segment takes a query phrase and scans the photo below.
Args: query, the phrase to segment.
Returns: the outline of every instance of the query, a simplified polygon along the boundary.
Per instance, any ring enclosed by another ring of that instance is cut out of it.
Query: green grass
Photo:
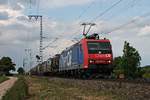
[[[27,98],[28,92],[28,87],[25,81],[24,77],[19,77],[19,78],[15,83],[13,87],[5,94],[5,97],[4,95],[2,100],[25,100],[26,96]]]
[[[0,83],[1,83],[9,79],[8,77],[4,76],[0,76]]]
[[[105,92],[95,89],[89,88],[87,88],[91,86],[86,87],[82,86],[80,82],[79,83],[74,81],[72,82],[66,80],[60,79],[53,79],[41,77],[29,77],[25,79],[28,81],[29,88],[29,92],[30,96],[28,99],[29,100],[115,100],[113,99],[117,97],[111,94],[113,93],[109,92]]]

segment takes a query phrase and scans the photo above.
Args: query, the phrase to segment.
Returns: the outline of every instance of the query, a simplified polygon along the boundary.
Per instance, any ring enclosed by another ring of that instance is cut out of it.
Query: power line
[[[99,15],[94,18],[93,18],[92,22],[93,21],[97,19],[102,16],[113,8],[123,1],[124,0],[120,0],[116,2],[110,7],[103,12],[99,14]],[[94,1],[92,2],[91,3],[87,8],[88,9],[83,10],[83,11],[78,17],[79,20],[88,10],[89,9],[90,9],[93,4],[94,6],[94,2],[96,1],[92,0]],[[48,44],[49,45],[45,47],[47,47],[50,45]],[[58,40],[57,38],[56,42]],[[64,34],[63,32],[62,34]],[[51,43],[50,42],[50,44],[51,44]]]
[[[115,16],[115,17],[119,17],[120,14],[124,13],[127,11],[131,8],[135,7],[136,4],[137,4],[137,0],[132,0],[128,2],[126,5],[124,4],[125,8],[119,9],[119,12],[113,13],[112,14],[117,14],[117,16]],[[107,21],[112,19],[112,18],[111,19],[110,18],[109,19],[107,19]],[[120,11],[122,11],[120,12]],[[114,16],[113,17],[114,17]]]
[[[122,2],[124,0],[120,0],[116,2],[110,7],[103,12],[101,13],[97,16],[90,21],[92,22],[105,14],[113,8]],[[133,3],[137,3],[134,1],[138,1],[136,0],[132,0]],[[134,5],[131,5],[132,8]],[[123,26],[122,24],[120,27]],[[129,9],[128,7],[127,9]],[[78,30],[77,32],[79,32]],[[128,4],[129,6],[129,3]]]
[[[104,11],[97,16],[92,19],[91,22],[95,21],[96,20],[100,17],[107,13],[108,12],[113,8],[115,7],[123,1],[124,0],[120,0],[116,2]]]
[[[50,42],[47,46],[43,47],[43,50],[50,46],[50,45],[55,42],[60,38],[55,38],[54,40]]]
[[[81,13],[80,15],[79,13],[79,17],[78,15],[77,19],[74,20],[77,21],[82,18],[83,15],[95,4],[95,0],[94,0],[87,6],[88,7],[84,9]],[[81,24],[81,21],[80,21],[76,24]]]
[[[95,4],[95,0],[93,0],[89,5],[88,7],[87,5],[87,8],[83,10],[83,12],[77,17],[79,18],[75,20],[77,20],[81,19],[82,16]],[[78,30],[73,34],[79,33],[77,32],[80,32],[80,29]],[[81,24],[81,21],[80,21],[76,24]],[[76,41],[76,40],[75,39],[75,41]]]
[[[88,7],[83,10],[79,15],[77,18],[78,19],[74,19],[77,20],[81,19],[84,14],[95,4],[95,0],[93,0],[88,6]],[[56,37],[53,41],[55,42],[61,38],[57,37],[59,38]],[[52,42],[51,41],[48,45],[43,48],[44,49],[48,47],[49,47]],[[60,35],[61,37],[65,32],[65,31]],[[80,22],[82,21],[78,22],[78,24],[82,23]],[[80,31],[79,29],[78,31]]]
[[[113,8],[122,2],[124,0],[120,0],[118,1],[113,4],[108,8],[97,16],[93,18],[90,22],[93,22],[94,21],[105,14]]]
[[[39,14],[40,2],[40,0],[37,0],[37,16]]]
[[[138,20],[140,19],[137,18],[135,19],[133,19],[123,24],[122,24],[108,32],[105,33],[111,33],[120,29],[130,24],[134,23]],[[149,12],[147,13],[146,13],[138,17],[146,17],[150,16],[150,12]]]
[[[88,10],[89,9],[95,4],[95,0],[93,0],[86,9],[85,8],[77,18],[78,21]]]

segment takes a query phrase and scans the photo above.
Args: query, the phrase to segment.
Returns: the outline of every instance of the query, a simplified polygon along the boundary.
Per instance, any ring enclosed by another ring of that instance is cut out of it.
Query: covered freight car
[[[51,72],[57,72],[59,69],[59,62],[60,54],[56,54],[52,59],[51,57]]]
[[[82,68],[83,64],[83,54],[82,45],[80,43],[76,43],[76,44],[72,46],[69,48],[68,48],[61,53],[59,63],[59,71],[68,70],[73,70]]]

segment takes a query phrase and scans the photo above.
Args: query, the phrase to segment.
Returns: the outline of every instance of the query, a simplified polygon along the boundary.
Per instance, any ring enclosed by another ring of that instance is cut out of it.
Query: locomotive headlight
[[[89,63],[94,63],[94,60],[89,60]]]
[[[108,63],[111,63],[111,60],[109,60]]]

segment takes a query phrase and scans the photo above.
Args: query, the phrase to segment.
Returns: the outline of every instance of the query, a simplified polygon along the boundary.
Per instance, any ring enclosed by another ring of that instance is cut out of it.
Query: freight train
[[[67,48],[59,54],[57,54],[52,58],[50,58],[46,61],[32,69],[31,68],[31,73],[34,74],[38,72],[39,73],[48,74],[56,74],[68,76],[81,77],[89,77],[87,78],[97,75],[105,75],[109,76],[111,73],[113,69],[112,65],[113,59],[112,47],[109,39],[103,38],[105,39],[99,39],[99,38],[98,34],[93,34],[82,39],[77,43],[68,48]]]

